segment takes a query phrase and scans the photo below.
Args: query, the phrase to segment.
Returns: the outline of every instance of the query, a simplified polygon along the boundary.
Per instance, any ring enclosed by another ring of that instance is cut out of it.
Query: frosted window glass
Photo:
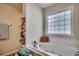
[[[54,29],[57,30],[59,29],[59,26],[55,26]]]
[[[63,16],[64,14],[64,12],[60,12],[59,15],[59,16]]]
[[[65,20],[65,24],[70,24],[70,20]]]
[[[70,15],[66,15],[65,18],[66,19],[70,19]]]
[[[60,25],[60,30],[64,30],[64,25],[62,25],[61,27]]]
[[[70,29],[70,25],[65,25],[65,29],[71,30]]]
[[[60,34],[63,34],[64,32],[64,30],[60,30]]]
[[[60,19],[60,21],[64,20],[64,16],[61,16]]]
[[[66,30],[65,33],[66,34],[71,34],[70,30]]]
[[[58,17],[53,20],[55,21],[60,21],[59,17]]]
[[[59,25],[61,23],[57,22],[53,22],[56,24],[53,25]]]
[[[71,14],[71,10],[67,10],[66,9],[65,14]]]
[[[51,19],[51,16],[48,16],[48,20]]]
[[[60,21],[60,25],[64,25],[64,21]]]
[[[68,10],[64,10],[61,12],[59,12],[49,16],[48,19],[48,32],[53,33],[67,34],[71,34],[71,26],[70,28],[71,24],[70,25],[71,21],[71,10],[70,9]]]

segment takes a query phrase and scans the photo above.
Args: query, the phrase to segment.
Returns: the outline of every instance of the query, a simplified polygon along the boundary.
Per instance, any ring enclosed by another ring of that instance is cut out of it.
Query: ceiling
[[[9,3],[8,5],[12,6],[12,7],[16,8],[20,11],[22,12],[23,10],[23,4],[21,3]]]
[[[37,6],[38,4],[41,8],[45,8],[50,6],[56,3],[37,3]]]

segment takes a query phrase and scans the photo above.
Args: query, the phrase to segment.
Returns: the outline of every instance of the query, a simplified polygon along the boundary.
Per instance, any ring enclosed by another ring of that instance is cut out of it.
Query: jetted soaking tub
[[[31,46],[33,45],[29,46],[29,48],[34,50],[40,53],[40,52],[44,53],[41,55],[46,56],[44,55],[49,56],[75,56],[77,54],[78,56],[79,52],[78,54],[79,50],[79,48],[72,46],[62,44],[58,44],[48,43],[38,43],[40,44],[36,47],[38,48]]]
[[[79,55],[78,51],[79,53],[79,48],[72,46],[62,44],[58,44],[48,43],[39,43],[39,48],[37,48],[45,51],[51,54],[51,55],[64,56],[74,56],[78,53]]]

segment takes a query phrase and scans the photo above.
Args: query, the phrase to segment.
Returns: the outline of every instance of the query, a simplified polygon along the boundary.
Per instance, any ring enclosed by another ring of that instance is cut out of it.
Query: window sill
[[[73,34],[69,34],[57,33],[48,33],[48,35],[60,36],[73,36]]]

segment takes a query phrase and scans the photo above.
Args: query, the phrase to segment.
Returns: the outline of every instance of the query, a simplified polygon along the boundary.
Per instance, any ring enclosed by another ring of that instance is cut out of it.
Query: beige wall
[[[20,27],[19,27],[21,23],[21,19],[20,18],[22,15],[22,13],[20,12],[15,8],[9,5],[5,4],[0,4],[0,23],[10,25],[12,26],[9,26],[9,38],[6,40],[0,40],[0,55],[2,55],[17,49],[20,48],[20,41],[19,43],[20,37]]]
[[[47,22],[46,17],[48,14],[57,10],[64,9],[62,8],[68,7],[72,5],[73,5],[74,9],[74,13],[75,11],[74,15],[75,19],[74,20],[74,35],[72,36],[62,36],[56,35],[58,36],[54,35],[51,35],[53,34],[49,35],[50,41],[50,43],[54,43],[60,45],[58,44],[66,45],[70,46],[79,47],[79,4],[66,4],[62,3],[64,4],[56,4],[49,7],[43,10],[44,12],[44,33],[47,33]]]

